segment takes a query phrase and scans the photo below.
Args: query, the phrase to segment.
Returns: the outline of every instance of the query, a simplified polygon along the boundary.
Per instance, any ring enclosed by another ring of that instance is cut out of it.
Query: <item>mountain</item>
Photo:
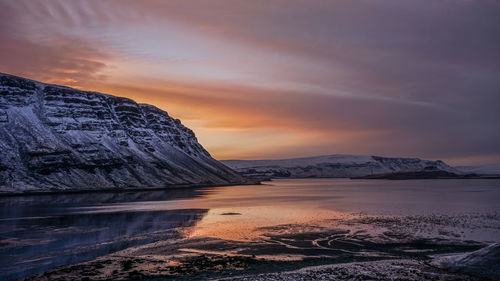
[[[244,175],[251,177],[264,179],[267,178],[302,178],[317,177],[330,178],[359,177],[373,175],[405,172],[426,171],[442,171],[457,174],[461,172],[439,160],[436,161],[424,160],[416,158],[392,158],[373,156],[351,155],[328,155],[314,157],[273,160],[224,160],[223,163]]]
[[[454,167],[458,170],[464,173],[472,173],[485,176],[499,176],[500,174],[500,163],[496,163],[498,164],[490,164],[474,166],[460,166]]]
[[[352,179],[379,179],[398,180],[421,179],[499,179],[500,177],[488,177],[482,176],[475,174],[462,174],[445,171],[430,169],[425,169],[420,171],[408,171],[389,173],[385,174],[369,175],[357,177],[352,177]]]
[[[7,192],[79,190],[129,188],[149,188],[203,185],[222,185],[246,183],[250,181],[212,158],[208,152],[199,144],[193,132],[181,124],[180,120],[171,118],[167,113],[151,105],[137,103],[130,99],[93,92],[83,91],[61,86],[46,84],[6,74],[0,74],[0,192]]]

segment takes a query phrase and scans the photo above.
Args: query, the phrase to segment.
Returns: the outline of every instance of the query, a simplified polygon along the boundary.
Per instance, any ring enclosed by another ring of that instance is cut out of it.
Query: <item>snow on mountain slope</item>
[[[433,170],[438,170],[459,173],[458,171],[439,160],[437,161],[423,160],[416,158],[390,158],[373,156],[351,155],[328,155],[312,157],[275,160],[225,160],[221,162],[241,173],[247,176],[259,178],[269,178],[284,177],[297,178],[320,177],[357,177],[369,175],[414,171]]]
[[[458,170],[464,173],[472,173],[480,175],[500,175],[500,163],[496,163],[498,164],[490,164],[475,166],[460,166],[454,167]]]
[[[193,132],[182,125],[180,121],[172,118],[165,112],[151,105],[139,104],[129,99],[93,92],[87,92],[60,86],[46,84],[0,73],[0,192],[45,191],[120,188],[149,188],[188,185],[229,184],[242,183],[249,181],[214,159],[209,154],[198,142]]]

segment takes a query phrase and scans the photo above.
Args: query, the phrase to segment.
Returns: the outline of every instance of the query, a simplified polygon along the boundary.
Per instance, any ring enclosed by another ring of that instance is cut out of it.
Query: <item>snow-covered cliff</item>
[[[224,160],[223,163],[244,175],[257,178],[288,178],[329,177],[333,178],[340,177],[358,177],[370,175],[427,170],[428,171],[436,170],[445,171],[453,173],[460,173],[440,160],[436,161],[424,160],[416,158],[392,158],[373,156],[351,155],[328,155],[312,157],[275,160]]]
[[[7,192],[73,190],[119,188],[149,188],[188,185],[228,184],[245,183],[247,180],[211,157],[207,151],[199,144],[193,132],[182,125],[180,121],[172,118],[165,112],[151,105],[139,104],[129,99],[42,83],[10,75],[0,74],[0,192]]]

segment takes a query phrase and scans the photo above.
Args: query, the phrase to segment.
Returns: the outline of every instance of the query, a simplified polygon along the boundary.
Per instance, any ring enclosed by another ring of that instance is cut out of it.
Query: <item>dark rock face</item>
[[[151,105],[139,104],[130,99],[112,96],[94,92],[87,92],[59,86],[45,84],[0,73],[0,191],[7,192],[120,188],[149,188],[185,185],[224,184],[244,183],[248,181],[224,165],[210,157],[209,153],[199,144],[193,132],[182,125],[180,121],[172,118],[165,112]]]

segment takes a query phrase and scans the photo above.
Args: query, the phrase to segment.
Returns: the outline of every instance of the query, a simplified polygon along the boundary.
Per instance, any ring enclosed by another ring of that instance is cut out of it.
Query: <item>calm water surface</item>
[[[76,263],[98,257],[130,247],[167,239],[204,236],[241,241],[250,241],[258,237],[260,229],[277,225],[296,224],[312,225],[337,218],[344,218],[358,213],[375,216],[459,216],[496,218],[500,213],[500,180],[422,180],[400,181],[332,179],[285,179],[254,186],[239,186],[140,192],[25,196],[0,198],[0,280],[22,278],[58,266]],[[495,232],[482,231],[478,239],[494,241]]]

